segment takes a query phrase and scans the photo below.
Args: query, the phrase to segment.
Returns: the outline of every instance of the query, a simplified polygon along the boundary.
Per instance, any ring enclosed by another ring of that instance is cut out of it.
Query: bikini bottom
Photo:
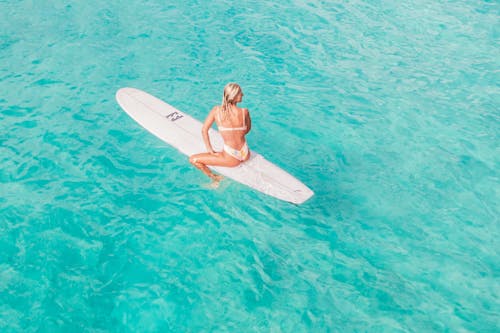
[[[225,144],[224,145],[223,150],[228,154],[236,159],[240,161],[244,161],[247,159],[249,152],[248,146],[246,142],[245,143],[241,148],[242,149],[235,149]]]

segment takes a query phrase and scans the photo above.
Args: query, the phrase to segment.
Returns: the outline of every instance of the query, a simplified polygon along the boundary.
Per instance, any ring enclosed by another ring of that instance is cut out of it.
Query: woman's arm
[[[245,133],[245,136],[249,131],[250,133],[251,127],[251,120],[250,115],[248,109],[244,109],[245,113],[245,121],[247,129]]]
[[[205,121],[202,127],[202,135],[207,151],[212,154],[214,151],[211,144],[209,137],[208,132],[212,125],[215,120],[215,114],[217,110],[217,109],[216,105],[211,111],[205,120]]]

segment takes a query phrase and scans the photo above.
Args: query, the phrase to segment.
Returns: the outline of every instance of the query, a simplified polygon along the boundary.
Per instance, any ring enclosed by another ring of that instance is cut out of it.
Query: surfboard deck
[[[119,89],[116,93],[116,100],[123,110],[140,125],[160,139],[172,146],[187,156],[206,151],[204,143],[201,135],[202,123],[194,118],[163,101],[141,90],[127,87]],[[250,159],[234,168],[209,166],[212,170],[263,193],[295,204],[301,204],[311,197],[315,193],[297,179],[279,167],[267,160],[261,155],[251,150]],[[208,133],[214,150],[222,152],[223,140],[219,132],[211,128]]]

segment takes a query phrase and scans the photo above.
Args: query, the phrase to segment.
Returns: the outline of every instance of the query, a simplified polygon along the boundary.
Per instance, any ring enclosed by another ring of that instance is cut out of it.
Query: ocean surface
[[[0,0],[0,332],[500,332],[500,199],[500,5],[498,1],[373,0],[193,1],[28,1]],[[238,81],[245,94],[242,106],[249,108],[253,122],[248,145],[307,184],[316,195],[299,207],[267,196],[227,179],[215,190],[207,187],[208,179],[188,163],[187,158],[140,127],[119,108],[114,96],[118,88],[128,86],[143,89],[201,120],[221,101],[224,84]]]

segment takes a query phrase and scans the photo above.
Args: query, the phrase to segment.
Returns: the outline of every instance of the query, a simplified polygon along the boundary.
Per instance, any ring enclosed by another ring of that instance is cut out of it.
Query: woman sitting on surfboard
[[[214,107],[206,118],[202,128],[202,136],[208,153],[201,153],[190,156],[189,161],[196,167],[216,182],[220,181],[223,177],[215,174],[206,166],[213,166],[234,167],[249,159],[250,153],[244,136],[251,130],[251,121],[248,109],[238,107],[236,104],[242,101],[243,93],[240,86],[235,83],[230,83],[225,86],[223,96],[222,105]],[[208,131],[214,122],[216,122],[219,132],[223,138],[224,144],[222,152],[215,152],[210,142]]]

